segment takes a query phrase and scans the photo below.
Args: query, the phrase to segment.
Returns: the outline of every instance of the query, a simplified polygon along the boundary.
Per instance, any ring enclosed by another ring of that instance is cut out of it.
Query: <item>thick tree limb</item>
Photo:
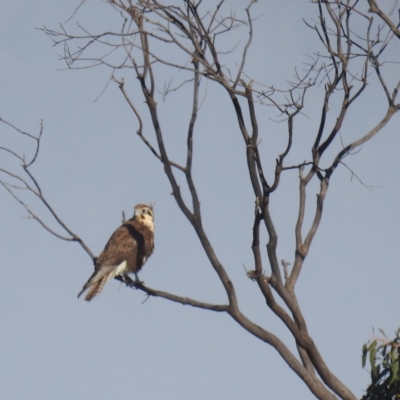
[[[376,14],[380,17],[396,36],[400,39],[400,35],[399,24],[396,26],[394,22],[381,10],[376,1],[377,0],[368,0],[369,5],[370,7],[369,11]]]

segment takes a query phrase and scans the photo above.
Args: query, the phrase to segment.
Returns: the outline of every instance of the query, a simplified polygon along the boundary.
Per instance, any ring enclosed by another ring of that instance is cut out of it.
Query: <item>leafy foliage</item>
[[[367,389],[366,393],[361,400],[391,400],[400,399],[400,370],[399,366],[400,362],[400,328],[396,331],[396,336],[392,341],[388,340],[384,332],[381,329],[380,331],[385,337],[372,340],[363,345],[362,354],[362,364],[365,368],[368,356],[371,369],[371,383]]]

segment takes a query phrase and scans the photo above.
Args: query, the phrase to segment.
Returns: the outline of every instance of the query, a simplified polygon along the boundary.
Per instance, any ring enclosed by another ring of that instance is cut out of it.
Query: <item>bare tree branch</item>
[[[258,0],[250,0],[250,2],[246,9],[245,9],[247,14],[249,29],[249,35],[248,40],[245,46],[243,51],[242,60],[235,80],[233,84],[232,88],[236,88],[237,85],[241,76],[246,60],[247,53],[252,41],[253,35],[253,30],[252,21],[250,13],[250,10],[251,6]]]
[[[0,118],[0,121],[11,127],[15,131],[25,136],[29,139],[34,141],[35,145],[35,150],[32,159],[28,162],[26,162],[24,157],[15,152],[3,147],[1,149],[6,151],[18,160],[22,162],[21,167],[23,171],[30,180],[34,187],[31,186],[28,181],[21,176],[1,167],[0,172],[1,172],[21,183],[23,187],[18,187],[8,183],[1,179],[0,178],[0,183],[14,199],[24,207],[29,214],[31,218],[35,219],[43,228],[56,237],[63,240],[77,242],[93,260],[94,256],[84,241],[69,228],[62,220],[45,198],[38,182],[29,169],[34,164],[38,157],[43,130],[43,122],[41,122],[38,137],[23,131],[12,124]],[[29,193],[34,195],[45,207],[57,224],[67,232],[69,237],[64,236],[58,233],[47,225],[43,219],[33,212],[30,208],[11,188],[19,190],[25,190]]]
[[[376,2],[376,0],[368,0],[368,1],[370,7],[369,12],[377,14],[385,23],[398,38],[400,39],[400,35],[399,24],[396,26],[394,22],[381,10]]]
[[[134,281],[127,276],[118,276],[114,278],[124,283],[128,286],[137,289],[141,290],[149,296],[162,298],[184,305],[189,305],[193,307],[207,310],[211,311],[222,312],[228,312],[230,306],[226,305],[211,304],[199,301],[186,297],[179,296],[166,292],[159,290],[152,289],[140,282]]]

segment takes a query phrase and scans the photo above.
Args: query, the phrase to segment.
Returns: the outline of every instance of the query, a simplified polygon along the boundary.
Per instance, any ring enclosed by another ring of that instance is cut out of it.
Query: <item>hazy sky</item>
[[[1,310],[0,347],[0,398],[9,400],[32,399],[84,400],[131,399],[149,400],[164,399],[287,399],[306,400],[314,397],[272,348],[245,332],[229,316],[181,306],[155,297],[145,301],[145,294],[121,286],[117,281],[109,282],[101,295],[89,304],[75,297],[93,270],[92,261],[78,244],[62,241],[49,234],[36,222],[25,218],[27,212],[0,187],[0,261],[3,275],[0,285]],[[105,67],[68,72],[56,53],[61,53],[37,27],[59,28],[60,22],[75,32],[77,21],[94,32],[117,29],[122,19],[106,2],[88,0],[72,20],[65,23],[80,1],[68,2],[13,0],[0,4],[0,116],[29,132],[38,133],[41,118],[45,124],[39,159],[32,169],[46,197],[63,221],[86,242],[95,254],[99,254],[113,230],[119,226],[123,209],[130,216],[136,203],[155,203],[156,248],[140,275],[148,286],[209,302],[226,303],[225,292],[202,251],[195,234],[175,204],[162,167],[136,135],[137,122],[114,82],[96,102],[112,72]],[[342,168],[333,176],[325,204],[323,219],[297,286],[297,295],[311,334],[329,367],[359,398],[369,382],[369,373],[361,368],[361,346],[372,337],[372,327],[384,329],[390,338],[400,322],[398,308],[400,215],[399,210],[399,115],[357,154],[345,160],[366,184],[378,187],[370,192]],[[251,247],[254,199],[247,175],[244,146],[229,99],[221,89],[208,84],[195,133],[194,175],[203,209],[204,227],[236,287],[242,311],[253,321],[277,335],[295,352],[293,337],[267,307],[256,285],[246,277],[243,267],[252,268]],[[256,80],[279,86],[314,52],[322,50],[317,37],[301,20],[316,18],[316,6],[304,0],[258,2],[253,6],[255,36],[245,71]],[[280,191],[270,202],[279,237],[278,257],[294,262],[294,224],[298,203],[297,171],[285,174]],[[183,161],[190,95],[190,87],[157,99],[169,153],[174,160]],[[366,133],[383,117],[386,100],[379,85],[370,84],[364,98],[351,112],[341,132],[345,144]],[[275,159],[285,145],[285,125],[274,122],[277,112],[265,107],[259,109],[261,149],[268,179],[272,179]],[[304,115],[296,122],[293,163],[303,161],[302,144],[314,139],[323,95],[323,85],[310,91]],[[33,146],[4,125],[0,125],[0,144],[31,156]],[[124,70],[117,77],[124,77],[133,100],[143,108],[139,85],[130,70]],[[56,232],[64,233],[35,199],[26,195],[24,199]],[[0,166],[18,172],[18,164],[1,152]],[[307,222],[312,216],[317,185],[310,185]],[[158,79],[159,88],[172,77],[176,83],[185,75],[175,71]],[[398,69],[387,66],[387,81],[399,79]],[[145,119],[145,132],[154,144],[152,129]],[[234,69],[238,62],[233,55],[225,57]],[[232,1],[233,8],[244,4],[240,1]],[[396,43],[391,54],[400,50]]]

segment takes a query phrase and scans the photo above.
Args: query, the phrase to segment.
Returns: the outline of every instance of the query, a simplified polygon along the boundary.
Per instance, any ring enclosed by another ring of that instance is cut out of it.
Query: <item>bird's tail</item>
[[[77,297],[79,298],[86,290],[90,288],[90,289],[85,298],[86,301],[90,301],[94,297],[99,294],[108,280],[112,279],[115,275],[113,271],[113,267],[103,267],[103,268],[95,270],[92,275],[85,284],[80,292]]]
[[[88,288],[89,290],[85,297],[86,302],[91,300],[100,293],[104,286],[107,281],[121,274],[125,271],[126,265],[126,261],[122,261],[119,265],[115,266],[102,266],[98,269],[96,269],[92,275],[83,287],[78,295],[78,299]]]
[[[90,301],[96,296],[100,293],[104,286],[107,281],[111,278],[110,274],[105,276],[92,285],[90,289],[86,295],[85,298],[86,301]]]

